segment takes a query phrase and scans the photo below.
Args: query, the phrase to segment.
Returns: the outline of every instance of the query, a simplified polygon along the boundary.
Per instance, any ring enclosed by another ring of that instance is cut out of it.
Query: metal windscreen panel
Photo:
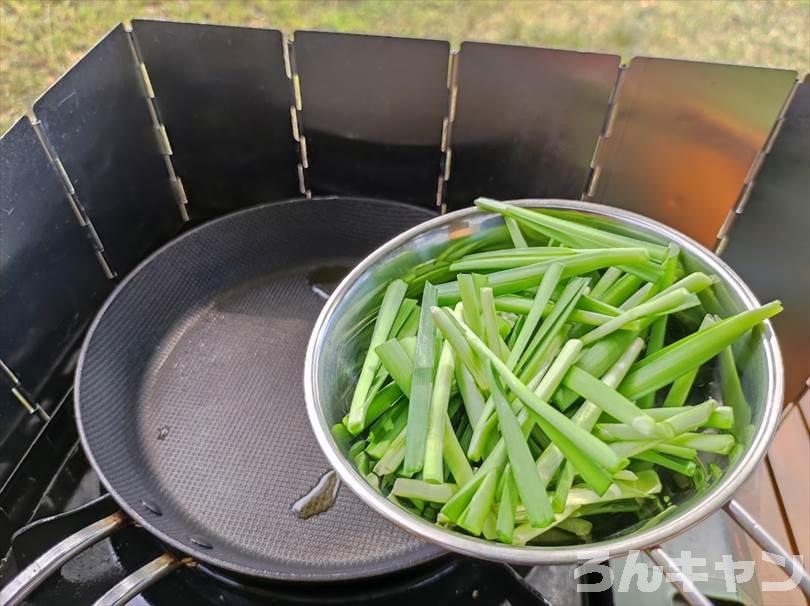
[[[96,229],[114,270],[121,274],[126,273],[147,253],[176,233],[181,223],[179,210],[174,200],[167,172],[140,80],[139,69],[132,52],[128,35],[119,25],[105,37],[34,104],[34,110],[53,149],[63,164],[78,199]]]
[[[112,284],[105,276],[101,266],[71,207],[58,175],[27,118],[21,118],[0,140],[0,311],[0,356],[25,387],[38,398],[47,379],[64,361],[66,354],[76,346],[79,338]]]
[[[292,84],[286,73],[283,51],[284,38],[279,31],[249,28],[140,20],[133,20],[133,33],[153,89],[160,118],[166,129],[173,153],[173,164],[187,194],[189,214],[193,217],[205,217],[256,204],[300,195],[297,168],[297,145],[293,139],[290,110],[293,104]]]
[[[393,199],[428,207],[435,207],[442,160],[441,144],[443,125],[448,105],[447,75],[449,58],[449,43],[440,41],[296,31],[294,39],[295,64],[300,83],[303,132],[307,156],[306,183],[313,194],[346,194]]]
[[[772,320],[782,349],[786,374],[786,397],[788,401],[798,396],[810,373],[810,80],[806,78],[799,87],[784,117],[784,123],[756,178],[751,195],[743,210],[731,227],[723,257],[748,284],[762,302],[779,298],[784,303],[784,311]]]
[[[763,146],[786,98],[795,82],[796,73],[792,71],[650,58],[633,58],[622,79],[615,102],[616,110],[599,154],[590,200],[634,210],[668,224],[712,248],[723,223],[739,196],[752,163]]]
[[[619,56],[538,48],[464,42],[458,55],[457,94],[452,136],[452,158],[447,200],[449,208],[454,209],[470,205],[474,198],[482,195],[503,199],[533,197],[549,197],[579,199],[584,192],[592,158],[607,114],[610,96],[618,74]]]

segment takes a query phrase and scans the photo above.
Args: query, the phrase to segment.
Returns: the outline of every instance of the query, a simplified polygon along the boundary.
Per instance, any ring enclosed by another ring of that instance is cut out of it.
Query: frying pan
[[[339,491],[333,507],[305,520],[292,511],[293,504],[317,484],[330,467],[319,450],[307,420],[301,377],[308,337],[323,304],[325,285],[393,236],[435,215],[430,211],[398,203],[354,198],[322,198],[281,202],[250,208],[197,227],[172,241],[140,264],[113,292],[90,327],[78,361],[74,394],[78,429],[86,454],[104,485],[122,509],[61,542],[27,568],[0,593],[0,603],[17,604],[52,571],[77,552],[133,520],[183,556],[168,554],[151,562],[106,595],[101,603],[120,603],[178,565],[200,562],[243,575],[283,581],[343,581],[394,572],[435,558],[444,552],[372,513],[350,490]]]

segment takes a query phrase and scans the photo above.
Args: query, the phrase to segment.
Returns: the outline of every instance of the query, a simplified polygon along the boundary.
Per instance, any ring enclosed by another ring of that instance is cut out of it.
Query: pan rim
[[[362,574],[343,571],[308,573],[279,573],[269,569],[261,569],[242,565],[217,557],[211,552],[195,548],[158,528],[116,490],[102,469],[89,444],[82,419],[81,402],[81,378],[85,365],[85,356],[98,326],[121,292],[125,290],[134,278],[166,251],[185,239],[194,237],[234,218],[262,211],[268,208],[304,203],[333,201],[338,204],[342,202],[384,204],[409,210],[424,211],[426,221],[438,216],[431,209],[397,201],[358,196],[325,195],[327,196],[300,197],[268,202],[235,211],[205,222],[169,240],[139,262],[112,290],[96,313],[83,339],[74,373],[73,386],[73,399],[75,419],[81,444],[89,462],[105,489],[125,513],[153,536],[177,551],[190,555],[195,559],[223,570],[261,579],[297,583],[344,583],[383,576],[430,562],[448,554],[445,550],[428,541],[410,554],[406,565],[395,560],[364,566]],[[370,515],[377,514],[370,508]]]

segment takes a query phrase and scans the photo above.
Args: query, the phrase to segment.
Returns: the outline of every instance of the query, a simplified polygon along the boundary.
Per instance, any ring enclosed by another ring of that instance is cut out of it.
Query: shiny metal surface
[[[599,153],[591,200],[642,213],[677,229],[708,247],[713,247],[719,230],[740,195],[749,169],[762,148],[796,78],[794,71],[638,57],[631,61],[622,78],[610,127]]]
[[[84,233],[56,172],[27,117],[19,120],[0,140],[0,285],[0,356],[27,389],[39,398],[42,385],[66,355],[91,319],[95,310],[112,287],[96,257],[91,243]]]
[[[112,287],[95,255],[94,247],[74,212],[58,175],[28,118],[24,116],[0,138],[0,488],[7,481],[38,432],[63,395],[60,378],[72,369],[72,353],[97,307]]]
[[[144,590],[164,577],[172,571],[185,563],[182,559],[166,553],[149,562],[118,583],[104,594],[95,602],[93,606],[122,606]]]
[[[756,581],[727,584],[722,567],[724,559],[730,555],[735,562],[752,559],[750,551],[740,544],[738,535],[742,532],[732,520],[722,511],[717,511],[692,528],[659,546],[678,566],[689,567],[687,552],[696,557],[706,558],[706,565],[699,571],[694,567],[687,574],[693,581],[698,590],[715,603],[753,605],[762,601]],[[621,591],[628,586],[620,581],[624,575],[630,575],[639,563],[647,567],[650,553],[644,555],[620,557],[610,560],[610,566],[614,574],[613,596],[614,606],[639,606],[639,591]],[[644,593],[644,606],[671,606],[680,604],[676,597],[678,590],[672,583],[663,583],[650,593]],[[707,575],[702,575],[704,569]]]
[[[760,299],[779,298],[785,303],[785,311],[774,319],[773,324],[779,338],[785,364],[787,400],[792,400],[800,395],[810,374],[810,176],[810,79],[806,78],[797,90],[785,114],[783,125],[757,176],[748,202],[731,227],[722,257],[739,273]]]
[[[796,581],[806,597],[810,600],[810,574],[803,566],[799,557],[794,556],[779,543],[765,528],[759,521],[755,518],[737,501],[732,499],[723,507],[729,516],[764,550],[782,560],[773,562],[784,570],[790,577]]]
[[[648,551],[648,554],[655,563],[660,566],[667,579],[677,588],[680,594],[689,606],[713,606],[713,602],[704,595],[697,587],[692,579],[683,574],[676,562],[659,546]]]
[[[153,88],[160,117],[166,128],[173,152],[172,161],[189,199],[188,211],[193,218],[212,217],[238,208],[299,195],[296,146],[292,132],[289,110],[293,104],[292,84],[285,71],[282,34],[277,30],[143,20],[133,20],[133,34]]]
[[[181,219],[150,115],[138,68],[126,30],[119,24],[35,102],[34,109],[49,144],[63,165],[79,203],[94,225],[113,270],[123,275],[150,251],[176,233],[180,226]]]
[[[17,606],[51,574],[61,567],[66,561],[102,539],[112,534],[126,523],[127,519],[122,512],[116,512],[94,523],[71,535],[55,545],[23,570],[7,585],[0,592],[0,603],[4,606]]]
[[[308,162],[305,168],[307,186],[315,194],[341,194],[350,191],[355,195],[403,201],[427,207],[435,207],[441,169],[441,146],[443,122],[447,112],[449,95],[447,77],[450,45],[445,41],[301,31],[294,34],[293,58],[300,84],[301,118]]]
[[[608,111],[608,104],[618,73],[619,57],[615,55],[469,42],[463,42],[458,57],[457,91],[451,143],[450,179],[447,186],[447,205],[451,210],[471,205],[473,198],[483,195],[502,198],[547,197],[579,199],[584,192],[592,158]]]
[[[349,361],[356,359],[368,338],[348,338],[353,328],[379,304],[385,283],[419,262],[433,258],[450,244],[465,238],[475,239],[502,225],[500,217],[482,213],[474,209],[465,209],[442,216],[411,229],[372,253],[340,284],[322,311],[312,335],[307,352],[304,379],[308,413],[317,438],[328,459],[351,489],[375,510],[413,533],[453,551],[487,559],[534,565],[572,562],[597,557],[620,555],[630,550],[654,547],[695,524],[726,503],[764,455],[776,428],[783,397],[782,361],[775,335],[769,324],[765,324],[761,339],[741,369],[743,388],[752,407],[752,418],[756,431],[742,456],[706,494],[687,498],[673,515],[652,528],[615,539],[576,547],[518,547],[496,544],[440,528],[402,510],[374,490],[346,459],[332,438],[329,430],[343,415],[349,402],[354,379]],[[679,245],[691,268],[720,276],[719,297],[728,312],[736,312],[757,306],[757,300],[748,288],[724,262],[692,240],[656,221],[623,210],[582,202],[555,200],[525,200],[517,202],[524,206],[554,208],[585,213],[620,222],[626,229],[661,242],[672,241]]]

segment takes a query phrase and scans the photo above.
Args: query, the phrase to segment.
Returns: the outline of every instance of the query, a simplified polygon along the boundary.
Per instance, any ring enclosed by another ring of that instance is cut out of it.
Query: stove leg
[[[164,577],[179,566],[192,563],[190,558],[179,558],[167,553],[151,561],[128,576],[108,591],[95,602],[93,606],[122,606],[144,590]]]
[[[791,578],[795,580],[807,598],[810,598],[810,573],[803,567],[800,559],[790,553],[744,508],[735,500],[730,500],[724,508],[726,512],[762,549],[781,558],[781,562],[774,562],[786,572]]]
[[[71,558],[108,536],[126,524],[128,520],[122,512],[116,512],[90,525],[67,537],[40,556],[24,569],[5,587],[0,592],[0,603],[4,606],[15,606],[19,604],[44,581],[50,574],[58,569]]]

